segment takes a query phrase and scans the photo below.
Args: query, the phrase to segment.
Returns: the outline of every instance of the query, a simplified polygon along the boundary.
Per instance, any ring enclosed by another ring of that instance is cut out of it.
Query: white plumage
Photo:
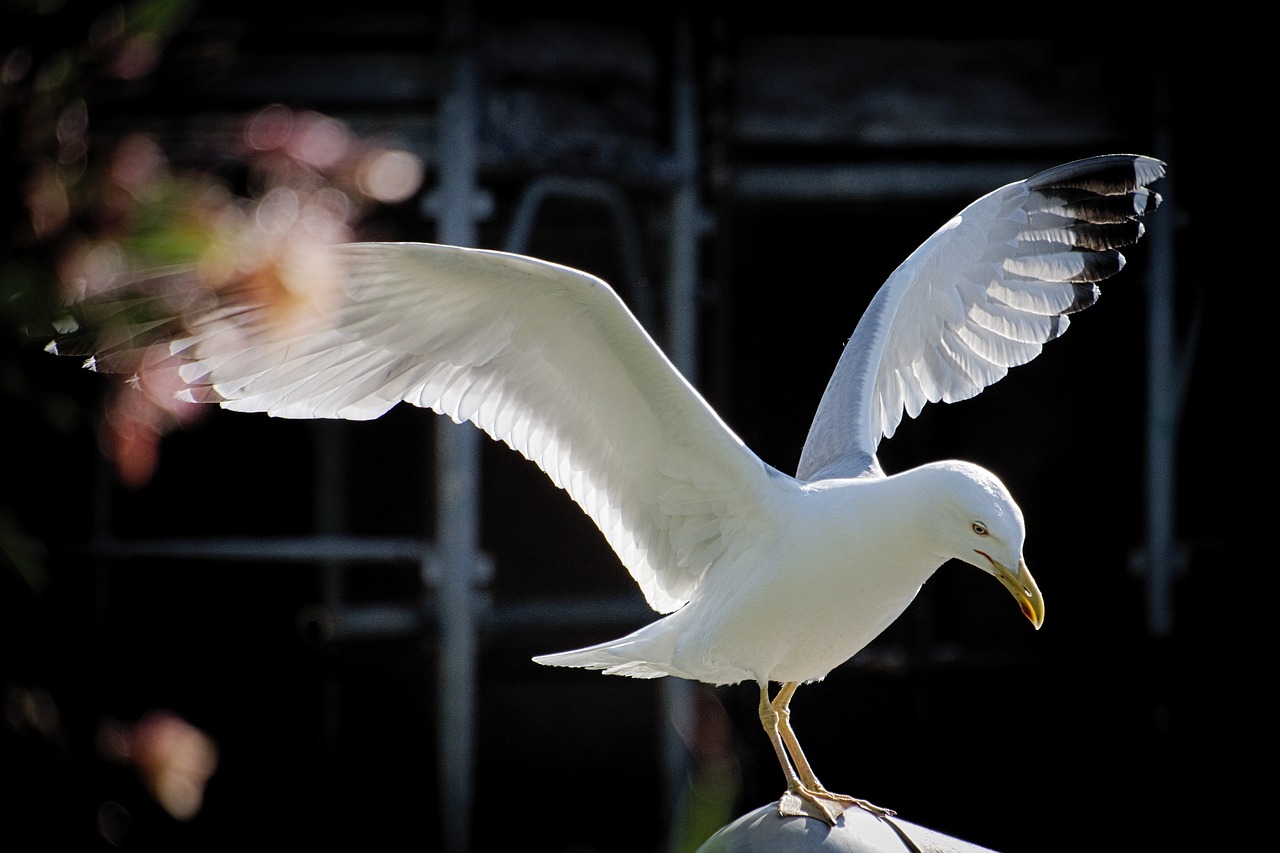
[[[886,281],[859,322],[820,402],[795,478],[771,468],[750,451],[681,376],[606,283],[577,270],[511,254],[424,244],[354,244],[337,249],[344,274],[336,298],[317,301],[302,318],[254,301],[229,301],[195,315],[169,348],[189,361],[182,369],[189,399],[285,417],[369,419],[404,401],[473,423],[534,461],[591,516],[662,619],[624,638],[535,660],[640,677],[671,675],[719,684],[751,680],[761,685],[761,718],[789,783],[780,808],[833,821],[849,802],[884,811],[821,788],[787,723],[787,703],[798,684],[822,678],[865,646],[899,616],[931,573],[952,557],[976,566],[1001,580],[1038,628],[1044,603],[1022,559],[1024,517],[998,478],[975,465],[949,460],[885,477],[875,457],[879,441],[928,402],[971,398],[1067,329],[1067,315],[1094,302],[1097,282],[1123,267],[1119,248],[1141,237],[1140,219],[1160,201],[1146,186],[1164,175],[1162,162],[1136,155],[1107,155],[1059,166],[981,197],[927,239]],[[90,331],[56,341],[54,351],[88,353],[99,369],[132,369],[139,341],[175,333],[166,323],[107,346]],[[771,700],[769,681],[784,685]]]

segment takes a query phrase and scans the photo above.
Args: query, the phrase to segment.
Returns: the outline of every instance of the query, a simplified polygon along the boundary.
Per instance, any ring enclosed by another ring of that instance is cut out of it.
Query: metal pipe
[[[1176,536],[1176,448],[1184,380],[1185,353],[1179,349],[1175,324],[1174,264],[1173,257],[1175,214],[1173,178],[1168,175],[1161,184],[1162,208],[1150,221],[1148,238],[1151,249],[1147,273],[1147,398],[1144,489],[1146,510],[1145,542],[1140,564],[1145,577],[1148,631],[1155,638],[1165,638],[1173,632],[1173,585],[1184,558]],[[1157,149],[1165,147],[1159,139]]]
[[[98,559],[112,560],[131,559],[162,559],[282,562],[310,562],[326,560],[363,562],[419,561],[424,553],[432,550],[430,543],[414,538],[336,536],[311,536],[305,537],[178,539],[123,540],[105,537],[92,540],[82,551]]]
[[[671,198],[666,315],[666,349],[673,363],[691,383],[696,383],[699,372],[699,317],[698,262],[699,243],[704,229],[699,203],[699,136],[691,30],[686,16],[680,15],[676,23],[672,93],[673,115],[673,156],[678,166],[679,183]],[[694,685],[683,679],[670,677],[664,680],[662,699],[667,719],[662,731],[669,825],[675,826],[679,819],[693,760],[685,734],[694,730],[695,700]]]
[[[473,577],[479,533],[479,449],[476,429],[436,417],[436,535],[440,560],[440,576],[435,604],[440,621],[438,690],[439,728],[438,733],[440,798],[443,848],[461,853],[469,850],[474,782],[474,718],[477,644],[475,634]],[[452,0],[446,11],[444,33],[449,79],[441,110],[438,240],[451,245],[475,246],[478,239],[473,203],[477,192],[478,77],[469,0]],[[431,560],[423,560],[424,589],[428,586]],[[423,608],[433,606],[428,597]]]
[[[746,165],[737,169],[734,186],[735,199],[742,202],[829,201],[866,203],[880,201],[897,201],[945,196],[971,197],[1038,171],[1045,164],[1004,160],[997,163],[929,163],[841,164],[813,166],[779,165]]]
[[[597,628],[613,626],[628,629],[638,627],[652,617],[652,612],[640,599],[620,597],[515,602],[504,605],[484,605],[474,608],[474,620],[483,633],[524,632],[554,628]],[[301,609],[296,620],[299,632],[307,641],[320,645],[377,638],[406,637],[439,627],[438,613],[413,606],[401,604],[375,604],[371,605],[312,606]]]
[[[504,245],[506,251],[526,254],[541,205],[552,196],[598,202],[604,205],[613,219],[626,283],[628,302],[640,321],[648,328],[652,328],[653,314],[652,299],[643,261],[638,225],[626,196],[618,187],[599,179],[551,175],[536,178],[527,185],[517,205]]]

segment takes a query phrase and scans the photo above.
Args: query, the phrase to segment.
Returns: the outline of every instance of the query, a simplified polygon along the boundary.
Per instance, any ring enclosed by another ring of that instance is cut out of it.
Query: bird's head
[[[991,472],[970,463],[949,462],[940,464],[947,478],[948,512],[944,513],[944,535],[949,557],[958,558],[992,575],[1012,594],[1026,616],[1038,630],[1044,621],[1044,602],[1037,585],[1022,557],[1025,528],[1022,512],[1002,482]]]

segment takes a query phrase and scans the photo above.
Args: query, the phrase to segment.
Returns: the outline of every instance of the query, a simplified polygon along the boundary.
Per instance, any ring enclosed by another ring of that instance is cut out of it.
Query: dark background
[[[1224,448],[1220,408],[1243,414],[1219,378],[1243,369],[1199,268],[1195,223],[1201,176],[1189,129],[1204,119],[1182,43],[1149,37],[1123,20],[1046,33],[1023,27],[721,9],[608,12],[554,3],[535,13],[475,4],[483,97],[479,181],[493,204],[480,225],[480,245],[501,247],[521,189],[545,174],[609,180],[634,210],[650,291],[627,292],[614,230],[597,205],[568,199],[548,204],[527,252],[614,280],[629,301],[657,300],[652,326],[659,341],[672,181],[668,153],[677,20],[689,24],[700,128],[697,185],[707,228],[700,244],[700,368],[695,384],[764,461],[790,472],[832,365],[874,289],[934,229],[989,186],[886,195],[751,191],[762,168],[920,167],[936,179],[974,168],[1016,179],[1069,159],[1122,150],[1169,160],[1162,216],[1172,217],[1176,322],[1189,366],[1178,433],[1177,530],[1186,558],[1175,587],[1173,632],[1152,637],[1133,556],[1143,543],[1146,280],[1151,240],[1128,251],[1129,265],[1059,343],[972,402],[929,408],[881,448],[887,471],[953,455],[994,469],[1017,495],[1028,522],[1027,558],[1048,601],[1045,629],[1033,633],[997,584],[960,565],[941,568],[906,615],[860,657],[796,695],[794,724],[825,784],[897,809],[904,818],[1004,852],[1152,846],[1232,832],[1208,816],[1236,793],[1225,764],[1260,749],[1246,715],[1255,646],[1238,630],[1266,607],[1241,580],[1245,535],[1235,486],[1203,449]],[[333,565],[348,604],[425,605],[424,629],[364,641],[328,641],[309,619],[328,575],[319,561],[211,560],[196,556],[109,558],[110,543],[345,534],[415,540],[433,536],[433,414],[402,405],[374,423],[301,423],[219,411],[163,439],[156,473],[143,487],[122,487],[98,451],[94,427],[107,382],[14,331],[5,352],[8,460],[0,480],[9,547],[0,597],[5,701],[3,827],[16,848],[218,849],[253,841],[296,848],[441,849],[444,823],[469,820],[474,849],[531,845],[565,851],[665,850],[675,825],[663,762],[663,684],[537,667],[528,658],[616,636],[648,620],[639,593],[589,521],[530,464],[493,442],[483,444],[482,543],[495,568],[484,592],[495,613],[506,605],[598,597],[616,605],[616,618],[535,627],[485,620],[479,655],[473,814],[442,814],[436,735],[438,688],[432,593],[411,563]],[[436,240],[421,203],[439,177],[434,123],[444,89],[442,5],[381,2],[313,5],[303,18],[273,14],[271,4],[213,3],[194,7],[146,79],[90,90],[91,113],[107,135],[145,127],[175,161],[235,178],[208,135],[209,120],[278,102],[394,133],[427,164],[425,188],[409,201],[370,213],[358,236]],[[98,743],[105,720],[134,721],[159,708],[174,712],[216,741],[220,761],[194,819],[175,821],[149,798],[135,768],[105,759]],[[695,690],[701,728],[689,742],[699,770],[719,770],[720,824],[781,794],[782,778],[756,718],[754,685]],[[20,14],[5,41],[43,49],[93,16]],[[10,123],[5,147],[15,176],[25,167]],[[320,472],[341,461],[340,495]],[[103,815],[120,815],[125,829],[103,830]]]

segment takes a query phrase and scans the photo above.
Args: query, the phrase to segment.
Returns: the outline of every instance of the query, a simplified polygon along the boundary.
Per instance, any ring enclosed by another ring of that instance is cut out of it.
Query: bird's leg
[[[789,721],[790,716],[789,703],[799,684],[795,682],[788,682],[783,684],[771,702],[772,707],[777,718],[777,725],[781,739],[803,785],[810,790],[820,794],[829,794],[819,780],[807,760]]]
[[[763,727],[773,747],[787,782],[787,790],[779,801],[779,813],[783,816],[811,816],[834,826],[837,820],[843,813],[843,807],[830,800],[825,800],[815,793],[806,789],[792,764],[782,740],[779,723],[781,718],[769,697],[767,683],[761,683],[760,690],[759,716]]]
[[[788,767],[794,766],[794,775],[798,780],[802,790],[823,801],[840,803],[842,812],[844,806],[855,805],[879,817],[892,816],[896,812],[875,805],[865,800],[828,791],[820,782],[808,762],[790,724],[789,703],[799,685],[796,681],[782,684],[777,694],[769,704],[779,739],[791,759]]]

